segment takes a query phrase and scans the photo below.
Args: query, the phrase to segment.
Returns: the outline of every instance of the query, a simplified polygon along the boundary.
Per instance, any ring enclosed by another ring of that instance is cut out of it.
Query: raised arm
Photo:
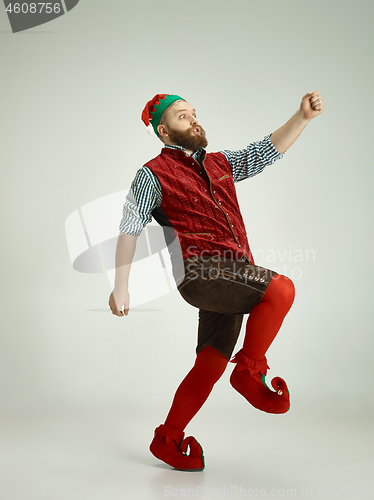
[[[290,120],[271,135],[271,141],[279,153],[283,153],[287,151],[290,146],[294,143],[302,131],[311,119],[321,114],[324,108],[322,97],[320,95],[318,90],[308,93],[303,97],[299,109],[290,119]]]
[[[227,159],[230,164],[233,176],[234,182],[238,182],[261,173],[265,168],[267,166],[272,164],[279,159],[283,157],[275,148],[272,142],[269,133],[263,140],[250,143],[245,149],[232,151],[233,150],[225,150],[221,152]]]

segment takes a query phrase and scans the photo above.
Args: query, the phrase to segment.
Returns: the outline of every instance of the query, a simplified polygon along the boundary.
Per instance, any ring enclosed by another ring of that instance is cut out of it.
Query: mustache
[[[194,127],[190,127],[188,130],[188,132],[191,132],[197,129],[199,130],[201,135],[206,136],[205,131],[202,126],[198,125]]]

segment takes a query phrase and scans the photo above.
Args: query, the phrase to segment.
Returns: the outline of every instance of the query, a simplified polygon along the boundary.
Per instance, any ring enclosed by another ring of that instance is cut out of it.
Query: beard
[[[182,132],[168,127],[168,134],[170,139],[174,144],[182,147],[187,150],[191,150],[194,152],[201,148],[206,148],[208,142],[205,135],[205,130],[199,125],[196,127],[192,127]],[[192,132],[197,128],[200,130],[200,134],[197,135]]]

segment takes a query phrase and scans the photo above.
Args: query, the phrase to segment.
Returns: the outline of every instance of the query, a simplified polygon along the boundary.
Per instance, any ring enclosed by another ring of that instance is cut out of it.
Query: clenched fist
[[[113,315],[119,316],[128,315],[130,298],[127,287],[123,287],[122,289],[115,288],[111,294],[109,298],[109,306],[111,310]]]
[[[324,109],[324,106],[322,98],[318,90],[308,93],[303,97],[301,102],[300,109],[303,114],[305,119],[309,120],[321,114]]]

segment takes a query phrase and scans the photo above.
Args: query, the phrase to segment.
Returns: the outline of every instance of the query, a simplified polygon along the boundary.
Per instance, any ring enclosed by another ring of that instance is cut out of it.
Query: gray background
[[[335,487],[335,496],[351,486],[372,487],[373,456],[372,273],[372,175],[373,1],[295,1],[112,1],[82,0],[72,11],[50,23],[13,35],[4,9],[0,14],[1,72],[1,222],[2,226],[1,307],[1,464],[3,499],[37,499],[165,498],[165,485],[176,489],[205,487],[212,497],[221,487],[296,489],[299,498],[309,486],[317,499],[319,487]],[[137,168],[160,151],[160,141],[147,135],[139,116],[146,102],[156,93],[178,93],[192,103],[207,134],[210,151],[241,148],[275,130],[295,113],[304,94],[318,88],[325,102],[325,112],[310,123],[285,157],[255,178],[238,184],[238,195],[257,264],[296,273],[296,301],[269,353],[270,378],[279,374],[288,382],[292,397],[292,411],[283,416],[266,415],[254,409],[229,386],[227,370],[204,407],[186,430],[203,444],[208,467],[202,475],[175,472],[155,460],[147,450],[154,428],[164,420],[176,387],[194,362],[197,313],[174,292],[130,311],[128,318],[114,318],[106,308],[110,291],[106,275],[79,274],[71,268],[63,224],[70,213],[90,201],[129,187]],[[315,258],[295,263],[294,250],[314,252]],[[278,252],[278,261],[269,263],[268,254]]]

